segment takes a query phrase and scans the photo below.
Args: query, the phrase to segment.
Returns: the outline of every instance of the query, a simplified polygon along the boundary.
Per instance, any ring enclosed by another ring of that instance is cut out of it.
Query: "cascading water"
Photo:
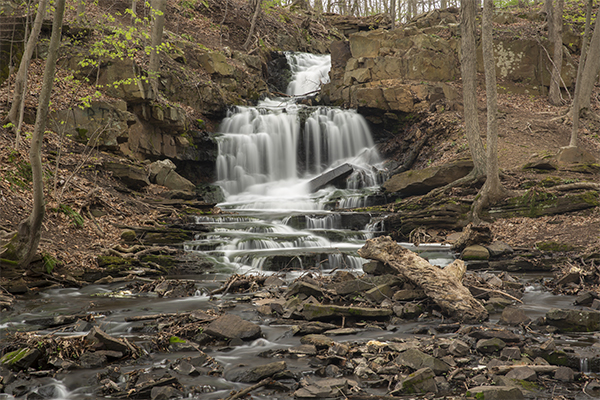
[[[207,254],[231,265],[237,270],[260,270],[268,264],[270,269],[279,269],[281,265],[326,266],[330,268],[358,268],[363,261],[355,253],[370,233],[348,233],[349,240],[340,241],[344,227],[338,214],[328,211],[337,206],[364,206],[366,195],[374,193],[381,181],[376,165],[380,162],[369,128],[364,118],[354,110],[325,107],[307,107],[296,104],[293,97],[313,92],[329,79],[330,57],[308,54],[286,53],[293,76],[287,90],[290,98],[265,99],[256,107],[235,107],[221,123],[218,144],[217,172],[218,182],[224,190],[227,201],[219,205],[222,209],[243,215],[252,216],[253,220],[221,222],[215,221],[216,230],[187,245],[188,250],[212,248]],[[350,164],[353,170],[341,189],[330,186],[311,193],[309,183],[313,178],[343,164]],[[301,231],[287,225],[291,214],[304,215],[305,223]],[[359,229],[366,230],[367,222]]]

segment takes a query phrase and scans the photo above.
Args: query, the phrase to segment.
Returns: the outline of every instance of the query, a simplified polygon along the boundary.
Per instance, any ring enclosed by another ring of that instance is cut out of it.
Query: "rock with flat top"
[[[239,316],[231,314],[225,314],[209,324],[204,332],[209,335],[224,339],[229,339],[238,338],[244,340],[252,340],[261,337],[262,333],[260,326],[249,321],[244,320]]]

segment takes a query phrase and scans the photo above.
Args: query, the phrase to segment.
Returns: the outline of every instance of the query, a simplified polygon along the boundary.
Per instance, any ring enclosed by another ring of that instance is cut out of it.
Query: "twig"
[[[254,385],[240,391],[235,394],[231,395],[224,400],[234,400],[244,396],[249,393],[255,390],[264,386],[268,385],[272,380],[271,378],[266,378]]]

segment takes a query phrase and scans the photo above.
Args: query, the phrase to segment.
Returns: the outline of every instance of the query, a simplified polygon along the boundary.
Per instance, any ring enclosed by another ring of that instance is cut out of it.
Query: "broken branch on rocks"
[[[446,315],[451,316],[463,322],[473,322],[488,319],[488,313],[481,303],[473,297],[468,289],[462,283],[462,278],[466,269],[462,261],[458,260],[443,269],[434,266],[424,259],[399,245],[388,236],[384,236],[368,240],[358,252],[361,257],[380,261],[387,264],[393,268],[400,274],[423,289],[426,295],[442,308],[442,310]]]

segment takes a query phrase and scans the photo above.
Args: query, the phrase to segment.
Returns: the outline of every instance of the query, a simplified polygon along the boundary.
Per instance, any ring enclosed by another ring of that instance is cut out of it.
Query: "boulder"
[[[398,384],[392,393],[393,395],[400,394],[436,393],[439,392],[435,380],[435,375],[431,368],[422,368],[410,374]]]
[[[500,318],[499,323],[503,325],[515,326],[522,325],[527,325],[531,320],[522,309],[517,307],[509,306],[504,309]]]
[[[5,354],[0,360],[0,365],[4,365],[9,366],[15,369],[27,370],[30,367],[40,358],[41,352],[37,349],[26,348],[22,348]]]
[[[112,173],[114,177],[120,180],[129,188],[133,190],[139,190],[150,185],[146,171],[142,167],[114,162],[104,162],[104,168]]]
[[[521,351],[519,347],[513,346],[509,346],[511,347],[506,347],[502,349],[500,356],[502,359],[507,360],[516,360],[521,358]]]
[[[232,66],[227,63],[227,58],[222,53],[216,52],[210,52],[202,54],[198,57],[198,61],[201,67],[206,70],[210,74],[216,74],[225,77],[233,75],[234,69]]]
[[[224,378],[230,381],[248,383],[257,382],[265,378],[270,377],[280,372],[284,371],[287,367],[285,361],[279,361],[252,367],[236,367],[224,372]]]
[[[393,176],[383,184],[385,191],[399,195],[404,197],[416,195],[423,195],[434,189],[445,185],[467,175],[473,167],[473,162],[470,160],[462,160],[436,167],[432,167],[419,170],[413,170],[404,172]]]
[[[204,332],[209,335],[225,339],[229,339],[238,338],[244,340],[252,340],[260,337],[262,333],[260,326],[248,321],[244,320],[239,316],[231,314],[225,314],[209,324],[206,328]]]
[[[557,327],[564,332],[585,332],[600,331],[600,311],[594,311],[570,309],[559,309],[553,308],[546,313],[546,320],[547,324]]]
[[[586,150],[576,147],[572,147],[569,146],[561,148],[558,155],[557,160],[560,165],[585,164],[593,163],[597,163],[598,161],[595,156]]]
[[[121,339],[115,338],[107,334],[101,330],[97,327],[95,327],[85,336],[86,341],[97,342],[101,344],[103,349],[110,350],[126,354],[130,354],[130,347]]]
[[[521,390],[516,387],[508,386],[477,386],[479,387],[470,388],[467,392],[467,396],[470,397],[479,398],[487,400],[524,400],[525,398],[522,393]]]
[[[396,364],[404,365],[417,370],[424,368],[430,368],[436,375],[440,375],[449,371],[450,367],[448,364],[441,360],[426,354],[414,348],[411,348],[399,354],[395,361]]]
[[[499,241],[495,241],[485,246],[489,253],[490,257],[495,258],[500,257],[504,255],[509,255],[514,253],[514,250],[507,244],[503,242]]]
[[[349,164],[345,163],[331,170],[325,172],[308,182],[308,187],[310,192],[315,192],[324,187],[330,185],[335,185],[342,181],[347,177],[354,171],[353,167]]]
[[[465,248],[461,253],[460,258],[464,260],[489,260],[490,256],[489,252],[486,247],[479,245],[473,245]]]
[[[534,369],[527,366],[515,368],[509,371],[506,375],[507,378],[512,379],[519,381],[535,381],[537,378],[537,374]]]
[[[482,339],[478,341],[476,345],[476,349],[481,352],[487,354],[496,352],[501,350],[507,345],[504,341],[498,338],[493,338],[489,339]]]
[[[561,366],[554,373],[554,379],[564,382],[573,382],[574,380],[575,374],[573,370],[571,368],[567,367]]]

